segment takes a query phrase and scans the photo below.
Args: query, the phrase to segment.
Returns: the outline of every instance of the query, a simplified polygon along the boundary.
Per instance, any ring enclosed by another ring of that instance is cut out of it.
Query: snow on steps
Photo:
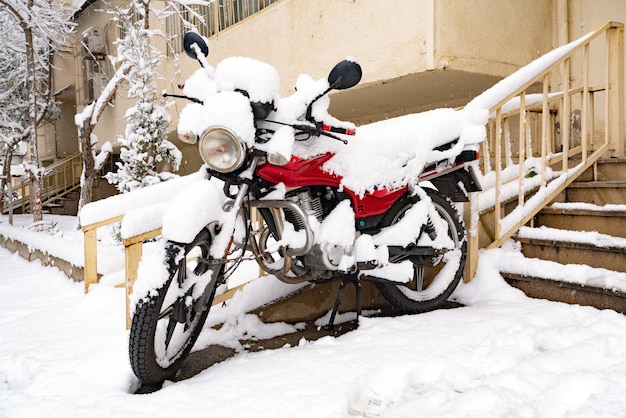
[[[626,238],[626,205],[611,204],[600,206],[588,203],[555,203],[549,207],[543,209],[536,217],[536,223],[539,225],[559,229],[567,229],[573,226],[580,231],[595,231],[599,233],[622,238]]]
[[[601,308],[610,308],[626,314],[626,159],[609,158],[600,160],[577,179],[556,199],[561,201],[543,209],[534,219],[535,228],[522,227],[515,240],[522,246],[522,253],[526,258],[521,272],[519,263],[509,268],[503,266],[503,274],[510,283],[532,296],[572,303],[592,305]]]
[[[570,202],[584,202],[600,206],[611,205],[623,205],[626,201],[626,159],[622,158],[609,158],[599,160],[597,164],[589,169],[570,185],[565,192],[565,201]]]
[[[564,264],[571,263],[584,264],[593,267],[622,272],[626,272],[626,238],[622,238],[599,233],[595,231],[574,231],[551,228],[543,226],[536,228],[521,227],[516,240],[522,244],[522,251],[526,257],[547,259]]]
[[[593,231],[570,231],[543,226],[536,228],[522,227],[515,240],[522,246],[522,256],[526,258],[523,263],[502,263],[500,269],[503,276],[510,284],[521,289],[530,296],[569,303],[594,306],[601,309],[612,309],[626,314],[626,238],[613,236]]]
[[[535,218],[535,225],[542,228],[522,228],[517,238],[522,245],[525,256],[547,259],[565,264],[573,261],[595,267],[618,271],[626,273],[626,159],[604,159],[588,170],[569,186],[561,197],[566,202],[557,202],[542,210]]]

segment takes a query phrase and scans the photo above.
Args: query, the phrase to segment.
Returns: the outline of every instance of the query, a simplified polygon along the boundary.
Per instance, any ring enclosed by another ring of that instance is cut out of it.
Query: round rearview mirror
[[[197,33],[192,31],[185,33],[183,40],[183,48],[185,52],[190,58],[195,59],[199,58],[196,54],[196,50],[192,49],[192,45],[196,44],[200,49],[201,53],[206,57],[209,53],[209,49],[207,44],[203,37]]]
[[[353,87],[360,82],[362,75],[362,70],[359,64],[355,61],[343,60],[336,65],[331,71],[328,77],[330,88],[338,90],[347,89]]]

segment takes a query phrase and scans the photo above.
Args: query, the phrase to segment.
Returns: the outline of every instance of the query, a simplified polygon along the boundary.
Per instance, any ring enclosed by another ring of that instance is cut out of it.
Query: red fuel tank
[[[311,186],[328,186],[339,189],[341,184],[341,177],[327,172],[323,170],[323,164],[334,155],[329,153],[310,159],[304,159],[294,156],[285,166],[275,166],[267,163],[257,169],[257,173],[261,178],[274,184],[282,183],[289,189]],[[368,193],[361,197],[351,190],[345,188],[341,189],[351,198],[356,220],[385,213],[407,190],[407,186],[399,189],[390,190],[385,188]]]

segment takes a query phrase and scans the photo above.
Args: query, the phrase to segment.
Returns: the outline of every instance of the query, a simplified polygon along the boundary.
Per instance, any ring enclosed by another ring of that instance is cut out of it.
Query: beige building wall
[[[267,61],[277,68],[281,77],[283,94],[290,93],[298,75],[304,72],[316,77],[324,77],[335,63],[347,56],[355,58],[363,67],[364,76],[360,86],[336,96],[355,96],[360,110],[353,109],[357,103],[348,103],[344,106],[334,104],[341,115],[360,123],[434,107],[463,105],[470,97],[552,48],[552,2],[532,0],[522,2],[479,0],[464,1],[444,0],[401,0],[317,1],[283,0],[241,23],[229,28],[210,39],[210,62],[215,63],[230,55],[244,55]],[[448,70],[447,74],[435,79],[427,72]],[[452,95],[454,100],[441,100]]]
[[[281,0],[210,38],[209,62],[215,65],[223,58],[234,55],[248,56],[268,62],[276,67],[281,77],[281,94],[290,94],[298,74],[307,73],[317,78],[325,77],[336,62],[348,56],[355,58],[362,66],[364,75],[360,85],[352,89],[332,94],[331,114],[358,124],[433,108],[461,106],[502,78],[556,47],[577,38],[610,20],[626,22],[626,2],[610,0],[502,0]],[[99,142],[111,141],[126,128],[124,114],[130,103],[121,89],[115,97],[115,107],[108,109],[96,128]],[[182,54],[179,74],[171,57],[165,60],[160,88],[175,92],[175,86],[197,69],[197,63]],[[110,47],[116,32],[108,16],[99,11],[107,5],[98,1],[84,11],[79,20],[78,35],[90,26],[103,27],[108,37],[107,43]],[[73,71],[77,110],[83,106],[81,65],[79,61]],[[194,148],[177,142],[186,156],[189,170],[200,164]],[[174,138],[177,115],[185,103],[180,99],[170,111],[173,121],[170,127]]]

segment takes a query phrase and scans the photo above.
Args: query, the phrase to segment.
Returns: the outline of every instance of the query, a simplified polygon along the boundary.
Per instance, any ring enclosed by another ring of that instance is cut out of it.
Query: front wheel
[[[165,262],[168,267],[168,278],[164,285],[144,298],[137,304],[130,331],[129,352],[131,366],[134,373],[144,384],[154,384],[162,382],[176,373],[191,350],[201,331],[212,304],[215,291],[223,276],[224,264],[210,257],[209,250],[213,235],[208,228],[204,228],[190,244],[180,244],[167,241]]]
[[[445,230],[450,240],[445,248],[435,251],[432,256],[411,256],[403,259],[402,263],[412,263],[412,277],[408,277],[407,283],[399,284],[389,281],[377,281],[376,285],[384,298],[390,302],[392,306],[406,313],[419,313],[437,308],[448,299],[457,286],[463,274],[467,252],[467,245],[464,225],[461,218],[452,201],[434,189],[423,189],[434,207],[434,214],[438,219],[439,224],[446,226],[439,231]],[[387,225],[392,225],[398,222],[412,206],[414,202],[408,201],[388,216]]]

